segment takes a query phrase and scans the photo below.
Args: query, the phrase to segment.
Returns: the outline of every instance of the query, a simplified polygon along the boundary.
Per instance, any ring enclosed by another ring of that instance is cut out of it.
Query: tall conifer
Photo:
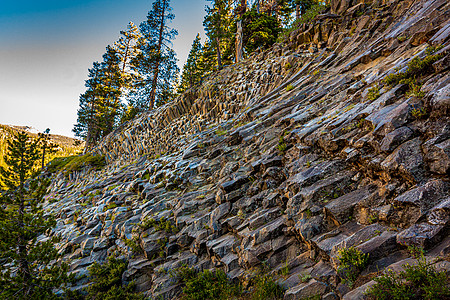
[[[136,94],[137,98],[137,104],[148,109],[153,109],[155,105],[164,103],[173,97],[173,91],[168,91],[167,88],[173,89],[176,76],[179,70],[176,64],[176,56],[171,42],[178,33],[175,29],[169,27],[169,24],[175,17],[170,6],[170,0],[156,0],[153,4],[152,10],[150,10],[145,21],[140,24],[140,29],[142,36],[139,43],[140,54],[136,57],[135,66],[137,72],[142,76],[141,80],[137,84],[138,90]]]

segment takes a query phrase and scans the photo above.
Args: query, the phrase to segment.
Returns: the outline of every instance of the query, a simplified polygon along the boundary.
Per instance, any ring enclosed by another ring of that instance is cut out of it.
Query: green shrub
[[[104,211],[106,211],[110,209],[113,209],[117,207],[117,204],[114,202],[110,202],[104,209]]]
[[[422,107],[413,107],[413,109],[411,111],[411,115],[416,119],[421,119],[425,118],[428,114],[426,108]]]
[[[280,285],[275,282],[273,276],[266,274],[256,277],[256,281],[255,283],[253,292],[251,294],[251,300],[269,300],[282,299],[284,293],[283,289]]]
[[[364,254],[359,250],[353,247],[349,248],[345,248],[338,251],[338,259],[340,264],[338,268],[338,272],[344,280],[344,282],[348,283],[351,288],[362,270],[364,270],[368,263],[368,254]]]
[[[312,276],[309,274],[304,274],[302,275],[298,275],[299,279],[302,283],[308,282],[311,278],[312,280]]]
[[[414,96],[418,98],[423,98],[425,95],[426,94],[422,91],[421,90],[422,85],[416,84],[414,82],[410,82],[412,83],[409,83],[409,91],[405,94],[409,97]]]
[[[241,286],[232,284],[228,279],[224,271],[220,270],[213,272],[208,270],[198,273],[192,269],[187,267],[183,267],[175,271],[175,274],[184,285],[182,296],[182,299],[191,300],[216,299],[231,299],[241,294]]]
[[[281,136],[278,143],[277,148],[279,151],[279,152],[283,154],[286,150],[287,149],[287,145],[284,140],[284,138],[285,137]]]
[[[403,35],[402,36],[398,36],[397,39],[400,43],[401,43],[408,39],[408,37]]]
[[[87,299],[92,299],[99,300],[106,299],[110,300],[115,299],[143,299],[143,297],[136,293],[134,293],[135,284],[130,284],[126,286],[122,286],[122,275],[127,267],[127,262],[110,256],[106,264],[101,265],[96,262],[91,266],[88,269],[92,278],[92,284],[88,287],[87,292],[88,292]]]
[[[404,271],[396,273],[389,269],[384,275],[374,279],[377,283],[369,289],[365,294],[371,299],[383,300],[398,299],[398,300],[405,299],[449,299],[450,295],[449,279],[445,272],[437,272],[436,268],[426,261],[422,250],[415,248],[410,250],[414,255],[418,255],[418,264],[413,266],[408,264],[404,266]]]
[[[380,97],[380,91],[378,85],[376,85],[374,86],[368,90],[367,99],[372,102]]]
[[[218,136],[222,136],[226,134],[227,134],[227,130],[219,129],[218,128],[215,132]]]
[[[407,65],[407,69],[403,72],[399,72],[390,74],[384,78],[384,81],[387,85],[394,86],[404,80],[421,76],[428,74],[432,71],[431,67],[433,63],[442,58],[444,56],[441,54],[434,54],[440,47],[428,47],[426,51],[427,55],[423,58],[416,57],[411,60]]]
[[[134,238],[130,239],[124,238],[123,240],[126,245],[132,249],[133,253],[142,254],[143,254],[144,251],[143,250],[139,244],[139,242],[137,238]]]
[[[146,230],[150,228],[154,228],[157,231],[162,231],[162,230],[168,233],[176,233],[180,230],[169,221],[171,220],[167,220],[163,217],[158,221],[157,221],[153,218],[146,217],[141,224],[139,224],[142,230]]]
[[[290,91],[294,89],[294,86],[291,84],[290,84],[286,86],[286,91]]]

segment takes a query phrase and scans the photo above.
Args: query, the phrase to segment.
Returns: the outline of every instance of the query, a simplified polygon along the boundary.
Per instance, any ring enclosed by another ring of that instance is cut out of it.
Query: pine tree
[[[104,55],[102,63],[94,62],[93,66],[89,71],[89,77],[84,84],[87,88],[86,92],[80,96],[80,107],[78,111],[78,119],[73,131],[76,136],[86,139],[86,149],[90,149],[93,146],[103,137],[113,131],[118,124],[120,119],[120,113],[122,108],[121,97],[124,82],[119,65],[120,61],[115,50],[112,47],[108,46]]]
[[[181,79],[177,92],[181,94],[186,90],[196,85],[201,82],[202,75],[201,60],[203,47],[201,41],[200,34],[198,34],[194,40],[186,62],[183,68]]]
[[[212,2],[211,6],[206,6],[206,15],[203,23],[206,35],[208,36],[211,46],[215,49],[217,62],[216,67],[221,70],[223,66],[223,53],[228,44],[233,41],[233,33],[231,30],[231,26],[234,21],[234,17],[232,13],[233,5],[233,0],[208,0]],[[228,54],[226,58],[229,58]],[[233,56],[235,55],[229,53]]]
[[[115,50],[108,45],[106,53],[103,56],[103,61],[101,64],[101,71],[100,76],[101,84],[97,86],[97,95],[101,100],[101,108],[100,112],[101,116],[102,136],[103,137],[107,135],[114,130],[118,123],[119,114],[122,107],[120,97],[121,99],[122,88],[124,83],[119,66],[120,61]]]
[[[140,30],[142,37],[139,41],[140,54],[136,58],[134,62],[135,66],[135,71],[139,73],[142,77],[136,85],[137,90],[135,96],[134,105],[141,107],[141,109],[147,108],[152,109],[158,104],[164,103],[170,99],[169,95],[173,95],[174,82],[179,71],[176,62],[175,52],[173,50],[171,40],[179,33],[174,29],[171,28],[167,25],[176,17],[171,13],[170,0],[156,0],[153,5],[147,16],[147,20],[140,24]]]
[[[243,31],[243,41],[244,47],[247,53],[251,53],[259,48],[266,49],[271,46],[276,42],[278,36],[282,29],[280,23],[276,17],[272,16],[262,13],[257,13],[255,6],[252,10],[246,12],[243,16],[243,22],[244,26]]]
[[[39,140],[33,140],[25,132],[18,132],[8,143],[6,162],[6,167],[0,167],[0,187],[5,191],[0,194],[0,261],[2,269],[0,273],[0,298],[23,299],[50,299],[57,298],[53,293],[53,288],[58,288],[69,280],[67,273],[69,267],[63,263],[59,265],[55,262],[59,255],[53,245],[58,241],[57,237],[45,237],[44,233],[57,224],[52,216],[45,215],[41,208],[42,200],[50,181],[31,177],[34,168],[40,161]]]
[[[201,54],[199,58],[199,69],[201,70],[202,74],[202,79],[206,77],[212,73],[215,69],[217,61],[216,58],[216,51],[212,44],[210,40],[207,40],[202,47]]]
[[[41,156],[41,169],[43,169],[45,165],[46,157],[46,155],[50,155],[56,153],[57,151],[58,146],[50,141],[50,129],[48,128],[42,133],[38,133],[42,153]]]
[[[123,86],[122,95],[125,99],[131,92],[130,89],[132,89],[134,83],[138,78],[139,74],[133,71],[134,67],[132,64],[139,53],[138,41],[141,37],[138,27],[132,22],[130,22],[127,27],[126,31],[120,31],[121,36],[117,42],[115,42],[113,48],[116,52],[116,54],[119,59],[119,66],[121,73],[123,81]]]

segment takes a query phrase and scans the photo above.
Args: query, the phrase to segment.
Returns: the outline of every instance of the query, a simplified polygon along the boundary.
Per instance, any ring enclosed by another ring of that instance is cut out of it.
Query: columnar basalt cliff
[[[202,85],[189,91],[172,103],[137,117],[105,138],[93,152],[105,155],[109,164],[100,171],[84,170],[69,175],[55,175],[45,208],[59,218],[58,224],[51,234],[62,235],[60,250],[78,278],[77,290],[89,283],[87,267],[113,254],[127,257],[129,265],[122,278],[124,282],[136,281],[138,290],[155,299],[174,299],[181,293],[181,284],[169,272],[185,265],[199,270],[223,269],[231,280],[248,283],[263,264],[275,275],[284,270],[277,280],[285,289],[284,299],[298,299],[318,295],[326,299],[362,299],[364,292],[386,268],[397,269],[410,260],[405,247],[412,245],[426,248],[428,258],[442,257],[436,268],[449,272],[450,174],[450,4],[445,0],[391,1],[333,1],[331,10],[291,33],[285,40],[267,51],[256,53],[241,63],[227,67],[204,80]],[[341,282],[337,269],[338,250],[352,246],[369,255],[369,264],[351,287]],[[302,280],[307,273],[312,279]]]

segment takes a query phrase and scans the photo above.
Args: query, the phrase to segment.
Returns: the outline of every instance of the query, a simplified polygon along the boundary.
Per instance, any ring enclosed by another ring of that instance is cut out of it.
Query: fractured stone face
[[[403,245],[416,245],[431,249],[430,256],[448,254],[449,199],[448,54],[447,13],[449,6],[446,0],[406,1],[362,1],[332,0],[331,10],[300,26],[290,34],[289,39],[267,50],[259,49],[242,62],[219,70],[181,96],[159,108],[141,114],[108,136],[92,151],[106,156],[108,163],[101,171],[86,169],[68,176],[55,175],[43,211],[51,211],[57,218],[56,228],[37,239],[44,242],[54,235],[62,236],[58,251],[77,275],[76,289],[89,283],[82,276],[93,262],[103,263],[111,254],[128,260],[128,267],[122,278],[123,283],[133,281],[148,298],[178,299],[183,285],[171,274],[179,268],[188,267],[199,271],[224,269],[229,279],[246,287],[254,281],[259,269],[263,268],[285,286],[284,299],[298,299],[319,295],[324,299],[361,299],[373,273],[405,258]],[[405,71],[414,54],[423,59],[427,46],[423,42],[428,39],[433,44],[444,42],[443,57],[416,79],[425,95],[422,99],[405,93],[412,89],[406,83],[389,88],[383,80],[387,74]],[[352,290],[341,282],[337,269],[338,250],[352,247],[369,254],[370,265],[358,279],[358,287]],[[414,116],[412,111],[418,107],[426,109],[424,116]]]

